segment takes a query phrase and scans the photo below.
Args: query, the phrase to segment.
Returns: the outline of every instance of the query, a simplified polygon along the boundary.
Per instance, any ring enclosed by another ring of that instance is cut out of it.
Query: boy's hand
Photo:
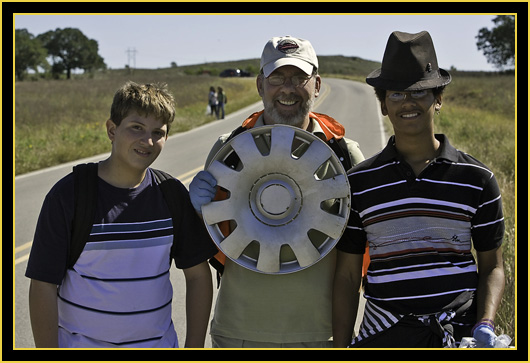
[[[194,178],[191,183],[189,189],[189,193],[192,204],[197,213],[201,214],[201,207],[205,204],[207,204],[212,201],[215,196],[217,189],[217,182],[215,178],[207,171],[200,171]]]
[[[476,341],[476,348],[494,348],[496,336],[490,327],[484,325],[480,325],[473,331],[473,336]]]

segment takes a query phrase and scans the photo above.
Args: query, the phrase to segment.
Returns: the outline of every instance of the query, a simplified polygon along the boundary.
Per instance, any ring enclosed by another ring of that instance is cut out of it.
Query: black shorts
[[[443,338],[439,332],[433,327],[426,325],[416,317],[410,316],[406,316],[390,328],[380,333],[360,341],[349,347],[353,348],[443,348]],[[461,337],[466,336],[471,336],[470,327],[466,326],[453,325],[454,335],[455,340],[459,342]]]

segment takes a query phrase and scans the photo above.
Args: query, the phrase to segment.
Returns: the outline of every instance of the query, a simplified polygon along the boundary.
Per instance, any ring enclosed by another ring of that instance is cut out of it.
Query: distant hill
[[[364,77],[374,70],[381,67],[381,63],[367,60],[357,57],[352,57],[337,55],[335,56],[319,56],[319,73],[322,75],[343,75],[355,77]],[[225,69],[241,69],[250,72],[254,77],[259,71],[259,67],[260,59],[252,59],[223,62],[213,62],[195,65],[191,65],[176,67],[185,74],[208,74],[216,76]]]
[[[318,56],[319,62],[319,74],[323,76],[340,76],[340,78],[349,78],[358,80],[364,82],[365,77],[372,71],[381,67],[381,62],[367,60],[354,56],[349,56],[335,55],[333,56]],[[176,67],[182,74],[192,75],[203,74],[208,74],[212,76],[218,76],[220,72],[226,69],[240,69],[250,72],[253,77],[258,75],[260,61],[257,57],[256,59],[251,59],[222,62],[213,62],[195,65],[191,65]],[[466,76],[477,76],[479,77],[498,74],[513,74],[513,70],[501,72],[481,71],[462,71],[452,68],[448,69],[453,76],[459,75]]]
[[[327,74],[332,75],[344,75],[365,77],[372,71],[381,67],[381,63],[367,60],[357,57],[352,56],[352,57],[338,55],[336,56],[318,56],[320,65],[320,74],[325,75]]]

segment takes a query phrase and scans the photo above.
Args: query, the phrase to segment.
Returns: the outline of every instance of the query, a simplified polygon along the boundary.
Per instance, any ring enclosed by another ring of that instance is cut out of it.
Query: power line
[[[131,69],[136,68],[136,55],[137,51],[134,47],[132,48],[128,48],[126,51],[128,59],[128,67]],[[133,61],[133,65],[131,67],[131,60]]]

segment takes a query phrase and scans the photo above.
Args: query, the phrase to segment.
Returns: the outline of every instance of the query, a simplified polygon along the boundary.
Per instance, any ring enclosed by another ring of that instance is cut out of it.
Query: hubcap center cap
[[[259,197],[259,201],[264,212],[272,216],[278,216],[283,214],[288,211],[292,204],[293,200],[293,196],[291,192],[284,186],[280,184],[273,184],[265,187],[261,193]]]
[[[249,199],[251,211],[255,218],[266,225],[271,226],[280,226],[289,223],[295,219],[300,212],[302,205],[302,194],[299,186],[293,179],[284,174],[272,173],[263,176],[257,179],[251,189]]]

